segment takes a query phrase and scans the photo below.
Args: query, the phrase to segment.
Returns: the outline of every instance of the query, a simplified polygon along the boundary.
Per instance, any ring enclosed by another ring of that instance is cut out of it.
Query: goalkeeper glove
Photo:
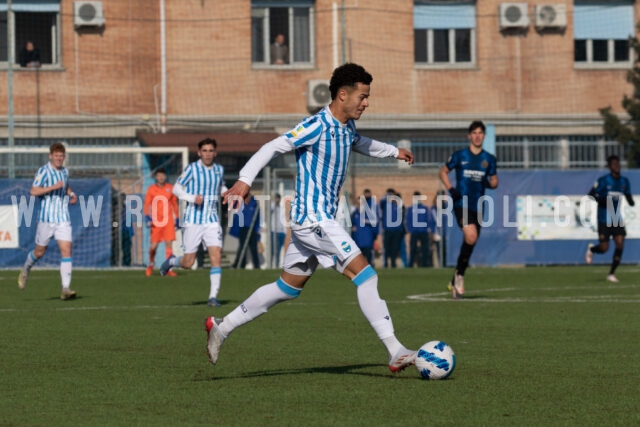
[[[174,225],[175,229],[179,229],[180,227],[180,222],[179,218],[176,218],[174,222]]]

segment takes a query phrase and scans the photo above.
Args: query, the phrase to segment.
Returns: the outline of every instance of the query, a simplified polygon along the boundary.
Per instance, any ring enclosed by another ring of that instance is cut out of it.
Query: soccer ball
[[[431,380],[436,379],[445,379],[454,371],[456,364],[456,357],[451,347],[442,341],[430,341],[420,347],[416,356],[415,365],[422,378]]]

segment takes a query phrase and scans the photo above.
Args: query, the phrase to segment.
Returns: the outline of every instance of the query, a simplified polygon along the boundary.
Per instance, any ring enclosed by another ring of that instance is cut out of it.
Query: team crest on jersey
[[[42,172],[41,174],[36,177],[35,182],[35,186],[40,186],[42,183],[46,175],[45,172]]]
[[[349,243],[345,241],[341,243],[342,250],[346,253],[349,253],[351,251],[351,247]]]
[[[487,168],[488,166],[488,162],[485,160],[483,160],[481,164],[482,168]]]

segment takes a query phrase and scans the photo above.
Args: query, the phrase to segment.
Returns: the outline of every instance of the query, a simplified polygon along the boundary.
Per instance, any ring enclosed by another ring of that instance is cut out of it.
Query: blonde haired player
[[[31,267],[44,255],[51,239],[56,238],[61,256],[60,272],[62,285],[61,300],[68,300],[76,297],[76,292],[70,289],[72,270],[72,259],[71,255],[72,241],[72,233],[68,205],[77,203],[77,197],[68,184],[69,172],[63,165],[66,155],[65,146],[61,143],[55,143],[50,146],[49,162],[40,168],[37,173],[30,192],[31,195],[39,198],[41,202],[41,207],[36,229],[35,248],[28,255],[18,279],[19,288],[24,290]]]

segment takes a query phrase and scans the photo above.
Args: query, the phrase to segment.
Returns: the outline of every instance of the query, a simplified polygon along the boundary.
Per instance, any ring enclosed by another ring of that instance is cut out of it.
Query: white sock
[[[209,299],[216,298],[220,288],[221,276],[222,271],[220,267],[210,267],[210,290]]]
[[[72,257],[62,258],[60,266],[60,272],[62,283],[62,287],[67,289],[70,287],[72,272]]]
[[[34,251],[30,251],[23,266],[23,270],[28,272],[37,261],[39,259],[35,258]]]
[[[266,284],[259,288],[241,304],[237,307],[225,317],[220,325],[220,330],[224,336],[228,336],[234,329],[254,319],[267,312],[268,309],[280,302],[296,298],[302,291],[287,284],[280,278],[277,282]]]
[[[394,334],[394,330],[392,320],[385,301],[380,298],[377,287],[378,281],[378,276],[370,265],[368,266],[352,279],[357,288],[357,296],[360,308],[379,338],[385,346],[390,357],[394,356],[397,352],[403,349],[403,345],[398,341]]]

